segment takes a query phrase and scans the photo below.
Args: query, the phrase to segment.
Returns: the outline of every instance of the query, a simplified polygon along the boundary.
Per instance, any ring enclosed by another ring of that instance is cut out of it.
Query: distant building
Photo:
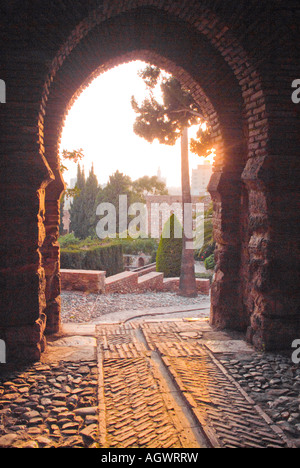
[[[157,173],[157,178],[159,182],[163,182],[166,186],[167,180],[167,179],[162,177],[162,175],[160,167],[159,166]]]
[[[198,165],[197,168],[192,170],[191,192],[193,196],[203,196],[207,195],[207,189],[212,173],[212,165],[208,162],[206,162],[202,165]]]

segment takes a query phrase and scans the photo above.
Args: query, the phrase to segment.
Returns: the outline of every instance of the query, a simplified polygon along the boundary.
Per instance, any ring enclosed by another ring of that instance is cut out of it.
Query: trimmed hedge
[[[123,260],[123,250],[121,245],[102,245],[98,246],[97,245],[85,248],[79,248],[75,246],[71,246],[68,248],[62,248],[60,254],[61,269],[99,270],[106,271],[106,277],[111,276],[124,271]]]
[[[164,227],[162,235],[160,241],[157,253],[156,260],[156,271],[164,273],[164,277],[179,277],[181,272],[182,252],[182,248],[183,238],[174,238],[174,233],[181,232],[182,234],[182,227],[177,219],[174,214],[173,214],[167,222]],[[169,232],[170,232],[170,237],[166,237]]]

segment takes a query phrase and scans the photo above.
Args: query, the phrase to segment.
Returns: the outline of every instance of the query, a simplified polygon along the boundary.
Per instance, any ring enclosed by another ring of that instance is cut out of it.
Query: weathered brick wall
[[[105,290],[107,294],[115,293],[119,293],[121,294],[135,292],[138,290],[138,273],[130,272],[124,272],[107,278],[105,284]]]
[[[106,271],[78,270],[61,270],[61,288],[65,290],[72,291],[80,291],[92,293],[105,293],[105,289]]]
[[[212,292],[212,323],[220,327],[249,328],[248,336],[258,347],[273,348],[290,346],[291,338],[299,333],[299,205],[298,192],[299,170],[299,107],[291,102],[291,83],[299,75],[299,3],[293,0],[275,1],[171,0],[90,0],[41,2],[37,5],[27,0],[21,3],[7,2],[1,6],[2,22],[0,44],[2,53],[0,78],[6,81],[7,89],[6,104],[0,104],[1,180],[1,201],[0,335],[8,340],[8,353],[37,359],[44,345],[43,334],[47,318],[48,333],[58,330],[60,322],[60,285],[58,237],[59,197],[65,186],[59,172],[57,152],[64,119],[71,104],[81,91],[97,75],[113,66],[135,59],[148,60],[168,70],[189,86],[209,122],[217,151],[217,158],[210,188],[214,204],[214,223],[217,246],[217,267]],[[16,337],[22,335],[22,341],[13,340],[14,332]]]
[[[165,278],[163,284],[161,288],[161,291],[168,292],[166,291],[173,292],[178,292],[179,288],[180,280],[179,278]],[[210,286],[210,280],[208,279],[204,279],[196,278],[196,284],[197,290],[200,295],[209,295],[211,287]]]

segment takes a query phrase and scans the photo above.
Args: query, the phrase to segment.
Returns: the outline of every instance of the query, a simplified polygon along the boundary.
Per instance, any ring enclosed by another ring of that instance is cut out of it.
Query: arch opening
[[[3,257],[1,275],[3,312],[1,318],[0,338],[7,343],[8,356],[26,354],[31,360],[39,357],[45,345],[44,332],[47,321],[47,333],[53,333],[59,328],[60,290],[58,232],[60,196],[65,187],[59,169],[58,150],[62,126],[69,107],[81,91],[95,76],[119,64],[138,59],[153,63],[168,70],[188,86],[210,122],[218,155],[209,188],[214,204],[214,232],[217,245],[215,278],[212,288],[212,324],[220,328],[248,328],[248,338],[260,349],[275,349],[289,346],[299,325],[297,255],[298,250],[297,199],[298,111],[291,99],[291,84],[296,77],[296,55],[290,46],[296,36],[292,27],[295,17],[279,2],[274,16],[271,9],[256,0],[252,0],[246,10],[234,11],[221,1],[191,2],[177,2],[169,0],[82,2],[65,19],[59,2],[49,6],[49,17],[37,8],[34,12],[37,27],[23,31],[20,17],[16,18],[16,25],[29,50],[23,62],[17,63],[17,53],[7,53],[5,81],[8,85],[6,103],[0,110],[7,138],[2,172],[5,204],[9,192],[11,207],[4,212],[8,227],[3,234]],[[272,48],[272,40],[281,44],[276,57]],[[270,38],[266,39],[265,29],[260,26],[266,22],[269,27]],[[58,19],[53,28],[48,28],[54,18]],[[16,289],[20,292],[19,298],[12,298]],[[26,230],[22,226],[21,219],[26,219]],[[24,198],[24,204],[20,210],[19,200]],[[15,52],[15,38],[11,50]],[[283,70],[277,77],[275,70]]]
[[[103,27],[96,27],[81,41],[58,71],[48,98],[45,120],[45,145],[47,161],[52,161],[52,167],[58,167],[57,157],[62,127],[69,109],[81,93],[97,76],[118,65],[135,60],[139,60],[156,65],[178,78],[180,82],[189,88],[206,117],[213,134],[213,141],[217,156],[215,162],[214,173],[209,188],[214,204],[214,220],[216,240],[220,254],[217,258],[216,282],[217,288],[226,283],[227,293],[232,298],[224,300],[222,305],[217,293],[212,304],[212,323],[220,326],[229,325],[233,328],[245,331],[249,323],[248,317],[240,312],[242,299],[238,300],[239,294],[239,283],[237,279],[241,262],[240,235],[239,229],[241,204],[240,197],[242,184],[241,175],[246,163],[246,143],[244,133],[245,122],[243,116],[242,94],[235,76],[229,66],[202,35],[192,28],[193,36],[191,41],[191,27],[167,15],[151,11],[151,22],[149,10],[143,10],[139,15],[128,13],[116,18],[111,18],[106,25],[118,45],[117,50],[111,50],[103,40],[108,34]],[[44,267],[51,272],[46,284],[51,284],[54,275],[59,279],[59,262],[52,253],[52,247],[57,247],[57,236],[49,228],[49,243],[45,242],[44,259]],[[58,329],[60,304],[56,280],[54,290],[48,292],[47,332],[52,333]],[[46,196],[48,212],[54,211],[58,219],[58,200],[62,188],[61,184],[54,183]],[[174,34],[174,26],[180,41],[174,50],[163,38]],[[144,34],[136,27],[139,22],[148,25]],[[130,30],[134,36],[125,41],[125,28]],[[224,77],[223,82],[219,76],[216,83],[216,68]],[[188,60],[183,51],[192,49]]]

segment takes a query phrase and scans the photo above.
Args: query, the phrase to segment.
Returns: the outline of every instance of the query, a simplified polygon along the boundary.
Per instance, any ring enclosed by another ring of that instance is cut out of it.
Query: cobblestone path
[[[213,330],[206,319],[199,318],[178,320],[158,321],[134,320],[119,324],[109,324],[65,326],[64,331],[50,342],[42,362],[0,373],[0,448],[7,448],[123,448],[195,449],[200,448],[280,448],[300,446],[298,419],[300,373],[283,358],[258,354],[238,336]]]
[[[105,421],[101,428],[102,445],[106,447],[171,448],[216,447],[225,448],[241,447],[262,448],[283,448],[287,446],[283,433],[270,419],[248,396],[227,372],[223,366],[209,350],[203,337],[203,323],[166,322],[156,323],[133,322],[126,325],[102,325],[96,328],[99,346],[99,364],[101,379],[99,397],[102,402],[100,420]]]
[[[100,396],[106,404],[102,406],[103,412],[99,419],[106,422],[106,427],[102,427],[102,442],[104,446],[115,448],[150,448],[171,448],[198,447],[197,442],[182,424],[184,417],[182,410],[175,402],[160,373],[157,364],[153,359],[147,347],[139,338],[136,330],[131,325],[122,327],[116,326],[105,326],[99,330],[101,378],[103,384],[99,386]]]

